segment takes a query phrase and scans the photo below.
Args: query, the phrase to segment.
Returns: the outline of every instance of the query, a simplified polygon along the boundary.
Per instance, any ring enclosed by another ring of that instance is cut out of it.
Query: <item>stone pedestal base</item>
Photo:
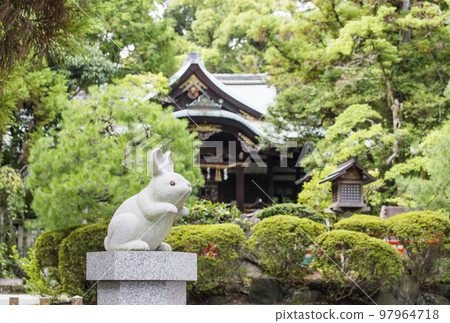
[[[95,252],[87,254],[87,280],[93,280],[98,281],[97,294],[97,305],[103,305],[177,305],[186,305],[186,281],[195,281],[197,277],[197,255],[193,253],[150,251],[110,251],[108,252]]]

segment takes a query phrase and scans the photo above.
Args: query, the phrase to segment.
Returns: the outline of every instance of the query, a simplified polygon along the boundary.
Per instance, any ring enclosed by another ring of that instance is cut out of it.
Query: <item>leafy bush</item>
[[[58,256],[60,244],[64,238],[65,238],[73,231],[81,227],[81,225],[77,225],[62,229],[50,231],[44,233],[39,236],[36,240],[34,248],[35,257],[41,269],[47,267],[58,267]]]
[[[312,171],[310,175],[311,179],[308,181],[303,182],[302,188],[297,200],[298,204],[306,205],[311,207],[322,214],[332,203],[331,196],[331,182],[319,183],[322,180],[326,178],[328,174],[336,170],[336,166],[329,165],[320,172],[316,169]]]
[[[193,297],[200,297],[205,293],[217,291],[225,287],[228,282],[232,280],[232,276],[239,268],[240,260],[243,255],[243,246],[245,243],[245,236],[243,231],[238,225],[232,224],[218,224],[214,225],[194,225],[173,227],[170,232],[165,241],[172,246],[173,251],[198,253],[198,281],[188,283],[188,289]]]
[[[231,223],[238,224],[241,228],[246,229],[250,227],[250,224],[247,220],[241,219],[241,211],[234,205],[231,209],[228,204],[219,202],[215,203],[205,199],[201,199],[186,205],[189,211],[189,215],[178,219],[175,221],[174,225],[210,224]]]
[[[16,278],[18,273],[22,275],[20,266],[13,260],[11,256],[15,247],[13,244],[12,246],[8,243],[0,243],[0,278]]]
[[[272,216],[281,215],[286,215],[295,216],[301,218],[306,218],[319,223],[325,224],[326,222],[324,216],[317,212],[312,208],[308,206],[304,205],[297,204],[291,203],[284,203],[282,204],[277,204],[263,209],[262,211],[258,213],[257,218],[264,219]]]
[[[365,233],[372,237],[381,238],[387,235],[388,231],[386,221],[378,217],[368,215],[356,214],[352,216],[341,220],[334,225],[335,230],[347,230],[360,232]]]
[[[58,265],[58,255],[60,245],[63,239],[76,229],[83,225],[78,225],[59,230],[51,231],[41,234],[36,240],[35,246],[29,250],[26,257],[21,257],[16,248],[13,246],[13,252],[11,257],[22,270],[26,276],[24,278],[25,284],[25,288],[28,292],[37,293],[42,296],[49,296],[54,299],[61,294],[62,291]]]
[[[197,282],[188,283],[188,287],[192,295],[197,296],[204,292],[211,291],[218,287],[222,287],[231,280],[231,276],[239,269],[240,259],[243,253],[242,247],[245,242],[245,236],[241,228],[234,224],[219,224],[217,225],[194,225],[173,227],[165,241],[171,245],[174,251],[189,252],[194,252],[198,254],[198,278]],[[63,290],[70,295],[83,295],[89,290],[89,292],[84,298],[88,300],[95,294],[96,288],[91,289],[93,282],[86,281],[86,252],[104,251],[104,238],[106,237],[109,220],[96,224],[87,225],[72,231],[61,243],[59,251],[59,271]]]
[[[109,221],[88,225],[82,227],[75,230],[66,237],[61,243],[59,251],[59,273],[61,280],[63,290],[70,295],[84,295],[94,283],[86,281],[86,256],[87,252],[105,251],[104,246],[104,240],[107,234],[107,230]],[[88,300],[95,294],[96,290],[94,288],[84,297]]]
[[[313,243],[313,239],[324,232],[328,230],[326,226],[306,218],[291,217],[283,215],[269,217],[263,220],[254,227],[249,242],[250,250],[254,252],[257,257],[265,272],[280,279],[283,283],[293,283],[303,276],[306,271],[301,263],[305,258],[306,250]]]
[[[13,253],[11,257],[25,273],[24,282],[25,282],[24,287],[28,292],[37,293],[42,296],[49,296],[53,298],[53,299],[57,297],[60,292],[60,286],[58,282],[55,278],[53,274],[46,274],[40,269],[39,262],[36,257],[35,249],[31,248],[28,250],[27,257],[21,257],[15,246],[13,246]]]
[[[323,234],[317,237],[314,249],[314,267],[318,269],[324,276],[327,280],[329,290],[327,294],[334,301],[349,297],[354,297],[362,292],[360,288],[366,293],[371,296],[386,286],[388,283],[396,281],[401,275],[403,267],[401,258],[399,252],[391,245],[379,239],[370,237],[366,234],[347,230],[334,230]],[[365,297],[367,301],[367,295],[361,295]]]
[[[0,169],[0,210],[1,214],[0,229],[0,242],[8,241],[8,236],[7,232],[12,229],[10,226],[13,220],[19,218],[23,218],[26,208],[25,198],[26,196],[26,188],[23,180],[19,172],[12,168],[7,166],[2,166]],[[4,271],[3,270],[0,263],[0,271]],[[11,273],[11,267],[7,271]],[[9,249],[12,246],[8,246]]]
[[[405,252],[403,259],[405,266],[419,285],[424,286],[431,284],[440,279],[448,269],[442,269],[442,260],[449,257],[450,251],[450,220],[447,216],[429,211],[414,211],[416,212],[403,213],[390,218],[386,221],[390,234],[404,246]]]

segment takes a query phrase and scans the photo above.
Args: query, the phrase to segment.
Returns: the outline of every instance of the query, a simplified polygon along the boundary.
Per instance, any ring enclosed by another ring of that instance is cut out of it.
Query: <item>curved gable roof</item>
[[[254,117],[258,119],[262,117],[267,111],[267,107],[274,102],[276,91],[274,86],[267,84],[264,78],[266,74],[212,74],[208,72],[204,65],[203,61],[198,53],[190,52],[184,61],[182,66],[169,80],[169,84],[174,89],[173,94],[177,95],[181,94],[177,90],[193,73],[212,91],[216,93],[219,97]]]

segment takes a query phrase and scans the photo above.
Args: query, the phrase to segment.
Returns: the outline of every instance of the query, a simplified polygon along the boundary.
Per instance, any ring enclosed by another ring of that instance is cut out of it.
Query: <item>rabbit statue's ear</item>
[[[164,155],[164,159],[162,163],[159,167],[160,167],[161,171],[168,172],[174,172],[173,160],[171,151],[167,151]]]
[[[160,164],[161,165],[164,159],[164,156],[160,148],[156,148],[152,150],[150,157],[150,165],[152,176],[156,176],[161,170]]]

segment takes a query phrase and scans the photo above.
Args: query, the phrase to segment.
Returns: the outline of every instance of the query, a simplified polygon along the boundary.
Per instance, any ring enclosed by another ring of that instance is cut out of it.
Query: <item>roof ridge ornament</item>
[[[183,62],[183,65],[188,64],[198,64],[204,67],[204,62],[200,55],[200,52],[197,52],[193,51],[191,52],[187,52],[187,55]]]
[[[192,109],[202,108],[206,108],[221,109],[222,105],[216,102],[208,96],[206,92],[203,92],[198,98],[189,104],[185,105],[189,108]]]

